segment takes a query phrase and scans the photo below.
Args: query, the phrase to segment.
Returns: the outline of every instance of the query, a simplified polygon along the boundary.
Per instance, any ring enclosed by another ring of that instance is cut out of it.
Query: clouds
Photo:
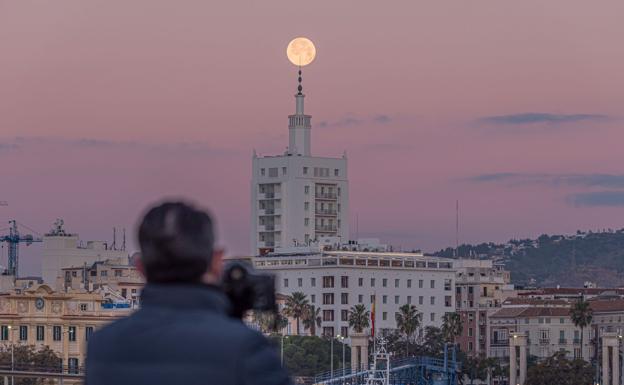
[[[577,207],[586,206],[590,207],[605,206],[624,206],[624,191],[600,191],[596,192],[591,192],[572,194],[567,197],[567,202]]]
[[[601,122],[609,120],[610,116],[599,114],[564,114],[542,113],[528,112],[530,113],[524,113],[490,116],[482,117],[477,120],[478,123],[492,125],[519,125],[542,124],[559,124],[585,122]]]
[[[319,122],[318,126],[322,128],[347,127],[359,126],[369,124],[387,124],[393,121],[392,117],[388,115],[382,114],[379,114],[368,117],[362,118],[354,116],[346,116],[342,118],[338,119],[334,121],[328,121],[326,120]]]
[[[480,184],[485,183],[490,183],[503,184],[512,187],[520,185],[549,185],[552,187],[564,186],[570,188],[577,188],[589,190],[594,189],[602,189],[602,191],[587,191],[570,193],[564,198],[565,202],[576,207],[617,206],[624,206],[624,174],[611,174],[601,173],[579,174],[558,174],[536,173],[523,173],[501,172],[502,173],[481,174],[466,179],[468,182]]]

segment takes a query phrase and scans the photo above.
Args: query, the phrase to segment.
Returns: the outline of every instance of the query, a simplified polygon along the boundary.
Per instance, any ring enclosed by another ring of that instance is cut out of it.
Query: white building
[[[43,282],[58,290],[62,290],[62,287],[56,287],[59,278],[62,278],[63,273],[62,268],[73,266],[91,265],[96,262],[109,259],[128,258],[127,252],[123,250],[113,250],[107,243],[100,241],[89,241],[84,244],[81,243],[77,234],[73,234],[66,232],[63,228],[63,223],[60,219],[55,225],[54,229],[43,237],[43,245],[42,276]]]
[[[276,275],[276,288],[279,293],[289,295],[295,292],[302,292],[307,295],[309,303],[320,308],[323,320],[319,332],[328,335],[349,335],[348,324],[348,310],[356,304],[364,304],[370,311],[372,302],[376,302],[376,330],[396,329],[395,314],[403,304],[413,304],[422,314],[422,326],[441,326],[444,313],[455,311],[455,271],[453,267],[453,260],[426,256],[419,253],[369,252],[351,251],[319,251],[310,253],[274,254],[253,258],[254,265],[257,269],[270,271]]]
[[[266,253],[281,247],[287,247],[306,244],[324,237],[340,237],[344,242],[348,240],[349,232],[348,214],[349,210],[346,154],[339,158],[312,157],[311,146],[311,116],[304,114],[304,95],[300,91],[295,95],[296,105],[295,115],[289,115],[289,143],[288,148],[283,155],[271,156],[259,156],[254,152],[252,164],[251,199],[251,246],[252,254]]]

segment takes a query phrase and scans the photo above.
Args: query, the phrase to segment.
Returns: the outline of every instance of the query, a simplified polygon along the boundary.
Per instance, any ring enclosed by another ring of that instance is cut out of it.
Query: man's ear
[[[221,276],[223,269],[223,259],[225,252],[223,249],[214,249],[213,252],[211,262],[210,273],[215,277],[221,277]]]
[[[142,261],[141,257],[140,256],[134,259],[134,263],[135,267],[144,278],[146,278],[145,268]]]

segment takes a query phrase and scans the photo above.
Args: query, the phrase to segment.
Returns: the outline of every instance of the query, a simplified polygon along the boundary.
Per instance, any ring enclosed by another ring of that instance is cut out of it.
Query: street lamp
[[[345,381],[344,380],[345,374],[345,345],[344,341],[345,337],[340,335],[337,335],[337,338],[341,340],[342,346],[342,378],[341,382]]]
[[[289,337],[283,333],[281,336],[281,365],[283,368],[284,364],[284,339]]]
[[[13,372],[14,370],[14,346],[13,335],[12,330],[13,330],[11,325],[8,325],[7,327],[10,335],[11,345],[11,371]],[[12,372],[11,381],[11,385],[14,385],[14,372],[13,374]]]

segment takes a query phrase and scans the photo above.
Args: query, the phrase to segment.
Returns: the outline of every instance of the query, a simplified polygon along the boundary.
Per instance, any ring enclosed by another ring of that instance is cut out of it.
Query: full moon
[[[299,66],[305,66],[309,64],[314,60],[316,53],[316,49],[312,41],[307,38],[303,37],[297,37],[291,41],[288,45],[287,50],[287,57],[294,65]]]

